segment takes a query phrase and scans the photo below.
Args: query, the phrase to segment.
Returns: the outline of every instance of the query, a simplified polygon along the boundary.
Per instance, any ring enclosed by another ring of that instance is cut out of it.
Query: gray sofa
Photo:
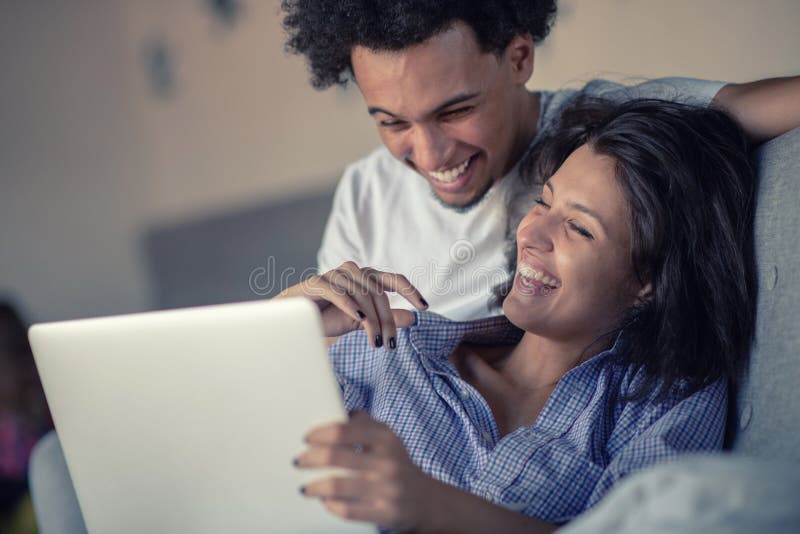
[[[711,456],[687,459],[676,464],[643,472],[622,484],[597,507],[563,529],[570,534],[597,532],[800,532],[800,496],[800,309],[800,210],[800,128],[761,146],[754,155],[760,178],[755,232],[759,280],[757,332],[749,376],[739,398],[733,451]],[[313,250],[318,242],[331,194],[327,192],[310,199],[306,210],[301,199],[287,210],[278,206],[184,226],[153,231],[146,240],[155,277],[162,291],[161,307],[169,307],[261,297],[252,287],[252,274],[261,274],[268,254],[278,254],[280,249],[265,243],[259,235],[274,224],[282,230],[304,228],[307,234],[292,241],[298,247],[295,274],[313,264]],[[57,440],[53,434],[39,444],[31,461],[30,483],[41,534],[71,533],[84,531],[70,482],[52,473],[66,470]],[[209,294],[209,286],[228,288],[225,294]],[[253,236],[236,241],[235,235]],[[274,223],[256,222],[264,217]],[[226,278],[230,284],[217,284]]]
[[[218,214],[170,225],[153,227],[146,232],[143,239],[144,253],[155,289],[156,307],[162,309],[250,300],[274,296],[283,284],[294,284],[316,267],[316,249],[321,239],[335,190],[331,188],[308,195]]]
[[[739,429],[734,448],[735,452],[765,459],[784,459],[800,464],[800,354],[800,240],[797,232],[800,228],[800,127],[762,146],[753,157],[760,180],[757,204],[755,235],[759,283],[756,341],[751,357],[750,372],[739,403]]]

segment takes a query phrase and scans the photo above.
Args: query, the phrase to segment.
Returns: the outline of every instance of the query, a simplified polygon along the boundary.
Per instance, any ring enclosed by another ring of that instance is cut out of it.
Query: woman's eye
[[[551,206],[545,202],[542,198],[543,197],[539,196],[534,199],[535,204],[543,206],[544,208],[548,208]]]
[[[569,225],[571,229],[586,238],[590,240],[594,240],[594,236],[586,229],[574,223],[570,222],[569,221]]]

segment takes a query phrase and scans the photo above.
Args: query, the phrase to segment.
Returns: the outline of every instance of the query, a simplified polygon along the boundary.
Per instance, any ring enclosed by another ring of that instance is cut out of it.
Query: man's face
[[[425,178],[438,198],[444,203],[455,208],[464,208],[480,200],[494,182],[506,174],[521,156],[533,133],[531,123],[536,118],[520,116],[531,96],[524,87],[532,66],[533,42],[517,36],[502,57],[481,51],[471,29],[463,23],[456,23],[451,29],[436,35],[424,43],[396,52],[370,50],[365,47],[356,47],[352,54],[353,71],[370,113],[374,117],[382,140],[391,153]],[[520,61],[514,44],[520,42],[529,47],[529,57]]]

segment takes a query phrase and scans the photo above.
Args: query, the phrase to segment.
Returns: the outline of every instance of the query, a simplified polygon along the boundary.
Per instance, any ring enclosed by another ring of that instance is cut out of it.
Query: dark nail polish
[[[299,489],[299,492],[304,495],[306,494],[306,488],[305,486],[301,486]]]
[[[425,308],[429,307],[429,305],[427,301],[423,298],[420,298],[420,301]]]
[[[394,337],[390,337],[392,338],[389,338],[388,345],[390,349],[395,349],[396,347],[396,342]]]
[[[382,347],[383,345],[383,341],[381,336],[380,335],[376,335],[375,338],[375,346],[378,347]]]
[[[293,461],[293,465],[297,467],[298,465],[299,467],[299,462],[298,458],[294,458]]]
[[[360,310],[356,310],[358,311],[356,312],[359,318],[362,320],[365,318],[365,314]]]

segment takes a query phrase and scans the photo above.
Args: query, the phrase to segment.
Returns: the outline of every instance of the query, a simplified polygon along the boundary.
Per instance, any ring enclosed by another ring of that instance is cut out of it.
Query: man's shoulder
[[[725,82],[684,77],[641,78],[632,77],[615,80],[600,78],[593,78],[576,87],[564,88],[553,91],[541,91],[546,107],[550,106],[559,107],[563,103],[581,95],[585,95],[616,100],[624,100],[634,98],[660,98],[668,100],[679,100],[695,98],[707,99],[710,92],[712,97],[720,87],[724,86]]]
[[[564,108],[573,103],[576,98],[583,96],[601,98],[619,103],[636,99],[659,99],[701,106],[708,106],[725,82],[679,77],[668,77],[655,79],[627,78],[621,81],[615,81],[599,78],[592,79],[577,87],[540,92],[542,102],[541,106],[540,131],[546,131],[556,125]]]
[[[683,77],[664,77],[651,79],[641,78],[627,78],[621,81],[614,81],[603,79],[593,79],[586,83],[580,90],[580,94],[604,98],[619,102],[640,98],[657,99],[679,102],[701,106],[707,106],[725,82]]]

